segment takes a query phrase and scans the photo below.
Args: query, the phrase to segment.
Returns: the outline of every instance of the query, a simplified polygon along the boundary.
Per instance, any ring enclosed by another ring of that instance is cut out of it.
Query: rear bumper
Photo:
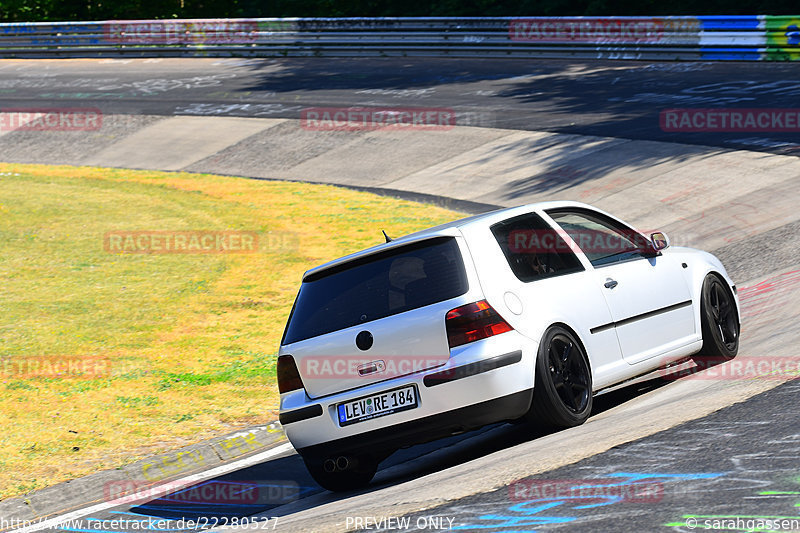
[[[521,417],[528,411],[533,397],[533,388],[509,395],[396,425],[320,444],[297,449],[297,452],[307,460],[320,462],[330,456],[367,454],[381,459],[403,446],[427,442],[504,420]]]
[[[325,457],[342,452],[355,453],[358,449],[371,450],[374,455],[391,452],[402,447],[432,440],[492,423],[520,417],[529,409],[534,380],[535,345],[515,330],[451,350],[451,357],[446,365],[319,398],[309,398],[303,389],[282,394],[280,419],[290,441],[301,454],[312,456],[321,455],[323,448]],[[418,395],[418,407],[341,427],[337,415],[337,404],[408,385],[415,385]]]

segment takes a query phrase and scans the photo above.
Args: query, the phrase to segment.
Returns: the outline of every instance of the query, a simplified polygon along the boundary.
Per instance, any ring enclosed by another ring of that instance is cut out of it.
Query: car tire
[[[539,426],[543,425],[558,429],[572,427],[583,424],[591,413],[593,401],[591,369],[586,355],[581,345],[570,331],[562,327],[554,326],[547,331],[539,346],[536,363],[533,403],[527,417],[529,421]]]
[[[331,472],[326,471],[324,467],[324,461],[304,458],[304,461],[309,472],[313,479],[323,488],[333,492],[340,492],[354,490],[367,486],[374,476],[377,470],[378,462],[369,456],[359,456],[357,466],[350,469]]]
[[[738,314],[734,299],[728,286],[716,274],[708,274],[704,281],[701,293],[700,318],[703,343],[700,352],[693,357],[697,360],[701,358],[705,360],[709,357],[718,358],[721,362],[734,358],[738,352],[740,326]]]

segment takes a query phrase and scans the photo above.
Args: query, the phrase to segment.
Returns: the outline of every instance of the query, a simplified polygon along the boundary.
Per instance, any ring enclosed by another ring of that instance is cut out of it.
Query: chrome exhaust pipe
[[[342,471],[349,469],[351,466],[350,460],[347,457],[343,456],[339,456],[336,460],[336,466],[337,470]]]
[[[338,457],[326,459],[323,463],[323,470],[328,474],[353,469],[358,466],[358,461],[355,457],[339,456]]]

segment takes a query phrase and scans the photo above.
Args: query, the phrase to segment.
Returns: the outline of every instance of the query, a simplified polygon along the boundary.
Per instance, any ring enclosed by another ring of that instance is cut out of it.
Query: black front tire
[[[333,492],[341,492],[355,490],[362,488],[368,485],[377,471],[378,462],[369,456],[359,456],[357,467],[342,471],[330,472],[326,472],[323,466],[323,461],[303,458],[307,468],[313,479],[323,488]]]
[[[591,413],[593,401],[592,394],[592,376],[588,358],[580,344],[572,333],[563,327],[555,326],[547,331],[540,344],[536,362],[536,366],[533,403],[527,417],[533,423],[559,429],[577,426],[583,424]]]
[[[715,358],[723,361],[732,359],[738,354],[740,326],[739,318],[734,299],[728,286],[716,274],[708,274],[705,279],[701,293],[701,325],[703,344],[699,353],[693,357],[697,359]]]

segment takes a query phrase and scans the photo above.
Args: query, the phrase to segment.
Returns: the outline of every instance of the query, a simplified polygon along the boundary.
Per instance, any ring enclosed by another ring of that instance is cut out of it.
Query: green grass
[[[254,424],[276,419],[275,352],[303,270],[382,241],[381,228],[396,236],[454,219],[459,215],[439,208],[326,186],[253,180],[209,175],[72,167],[0,164],[0,364],[0,381],[0,466],[0,499],[106,468],[114,468],[139,458]],[[260,250],[249,254],[114,254],[104,250],[103,237],[108,231],[153,231],[226,230],[254,231],[259,235]],[[108,373],[20,375],[12,365],[90,359],[108,362]]]

